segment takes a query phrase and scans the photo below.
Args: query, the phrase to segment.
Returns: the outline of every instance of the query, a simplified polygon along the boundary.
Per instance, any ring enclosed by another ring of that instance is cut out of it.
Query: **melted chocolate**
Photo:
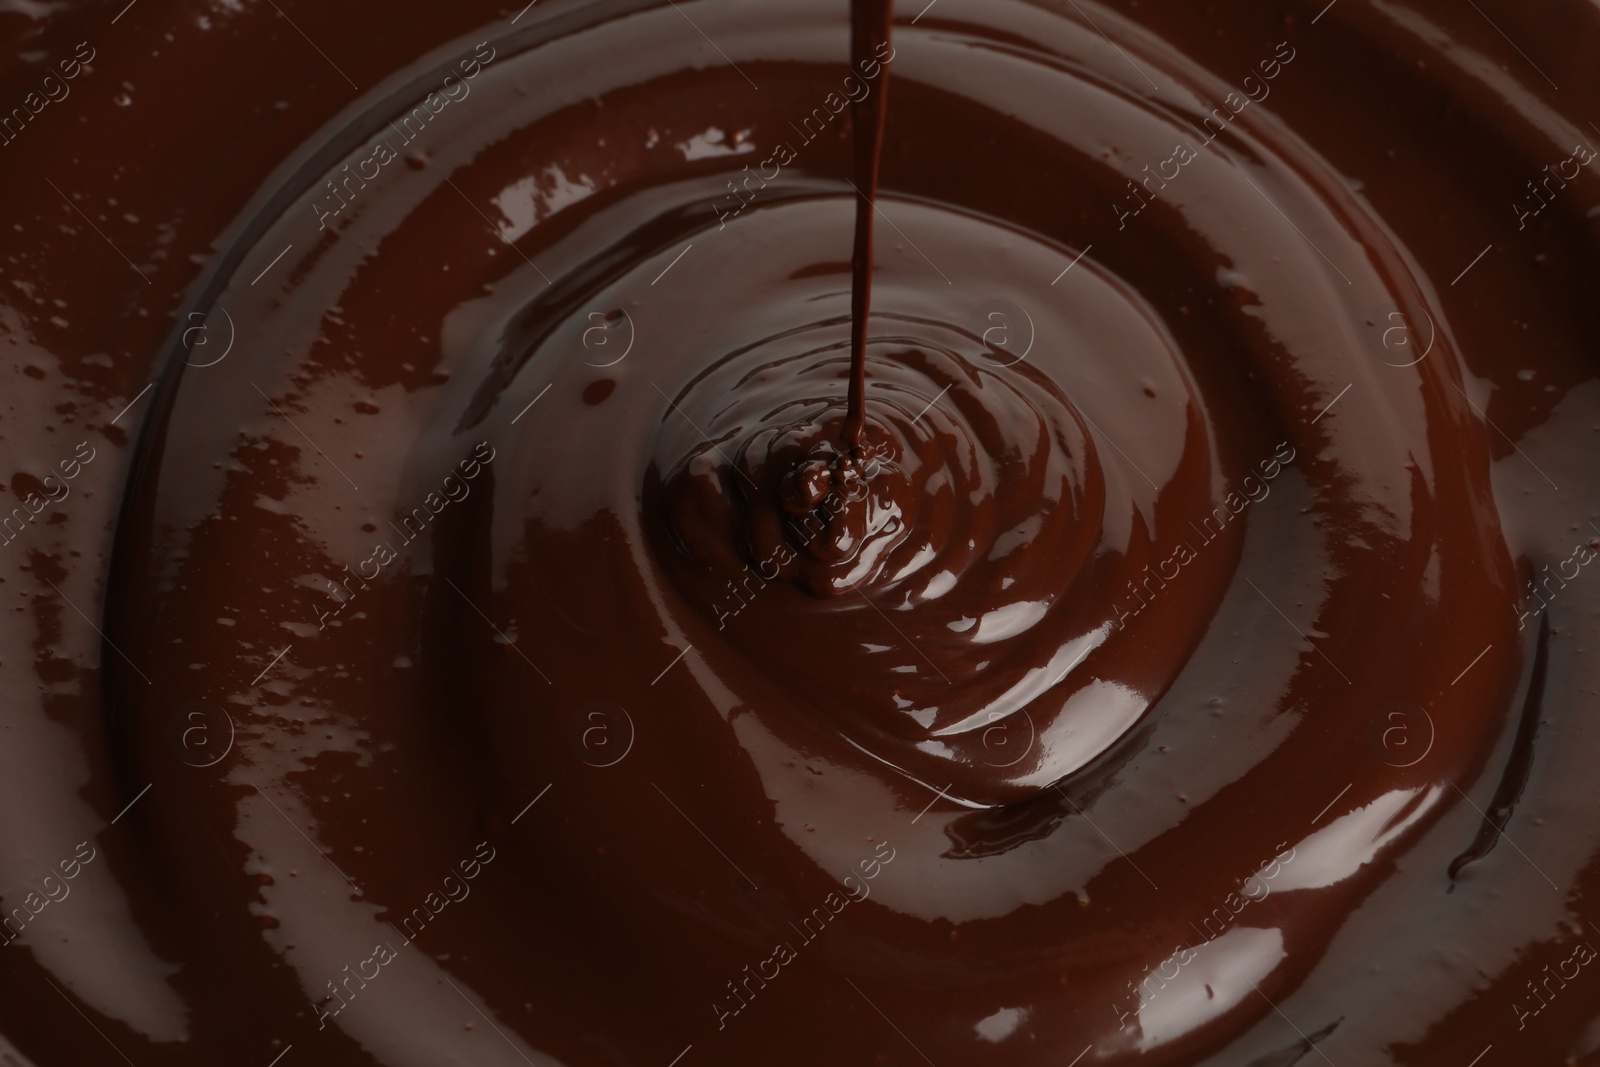
[[[194,7],[144,0],[122,11],[69,3],[0,5],[4,255],[3,543],[6,845],[0,849],[0,1058],[21,1064],[992,1064],[1600,1064],[1600,833],[1593,816],[1599,393],[1592,300],[1596,138],[1583,104],[1598,21],[1590,6],[1367,5],[1002,3],[900,10],[890,44],[887,1],[826,10],[797,0],[545,1],[511,12],[474,2],[413,14],[371,2]]]
[[[890,74],[884,67],[875,93],[859,96],[850,92],[855,182],[860,199],[856,205],[852,269],[852,303],[851,364],[843,444],[853,452],[860,450],[865,423],[866,355],[871,296],[875,212],[873,203],[878,190]],[[891,0],[851,0],[851,70],[859,85],[861,75],[889,51],[893,12]]]

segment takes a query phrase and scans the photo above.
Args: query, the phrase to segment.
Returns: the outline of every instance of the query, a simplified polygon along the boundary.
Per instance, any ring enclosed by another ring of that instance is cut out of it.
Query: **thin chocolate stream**
[[[866,418],[866,351],[871,305],[874,225],[890,77],[889,68],[883,70],[875,92],[863,98],[852,98],[850,106],[856,189],[859,196],[855,211],[852,257],[851,350],[850,376],[842,443],[853,454],[860,453]],[[893,0],[851,0],[851,75],[875,61],[892,39]]]

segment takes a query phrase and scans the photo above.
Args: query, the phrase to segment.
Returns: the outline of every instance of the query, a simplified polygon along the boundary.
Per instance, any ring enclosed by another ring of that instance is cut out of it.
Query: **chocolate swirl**
[[[1489,947],[1481,969],[1519,1014],[1477,1012],[1491,994],[1453,972],[1425,985],[1416,1023],[1383,1003],[1431,954],[1529,884],[1577,887],[1537,913],[1575,923],[1596,886],[1592,833],[1564,851],[1513,821],[1534,782],[1552,812],[1582,793],[1577,771],[1532,757],[1550,704],[1595,680],[1554,634],[1597,632],[1592,607],[1518,597],[1582,508],[1540,479],[1594,489],[1575,453],[1596,409],[1593,362],[1573,339],[1513,358],[1474,301],[1541,301],[1556,321],[1582,323],[1576,297],[1478,261],[1505,289],[1461,297],[1466,256],[1398,208],[1405,182],[1468,203],[1447,172],[1477,130],[1446,129],[1404,176],[1354,181],[1373,149],[1345,118],[1381,98],[1407,132],[1443,92],[1516,126],[1494,159],[1507,172],[1581,134],[1510,75],[1483,66],[1428,7],[1239,12],[1240,43],[1216,44],[1198,16],[1022,2],[901,12],[892,47],[846,67],[844,15],[801,3],[629,3],[536,5],[425,52],[383,49],[382,77],[280,164],[220,240],[164,348],[125,486],[103,613],[106,774],[143,798],[116,866],[155,954],[178,967],[112,1029],[138,1063],[212,1062],[247,1045],[311,1063],[655,1063],[1218,1064],[1455,1062],[1547,1010],[1530,1063],[1587,1056],[1585,992],[1524,1002],[1525,939]],[[852,145],[847,109],[890,79],[861,435],[850,448]],[[1314,90],[1343,59],[1409,56],[1336,101]],[[1527,407],[1484,409],[1528,368],[1560,394]],[[1501,232],[1564,210],[1551,187]],[[1592,248],[1562,230],[1560,262],[1592,267]],[[5,1030],[38,1063],[53,1062],[26,1024]],[[226,322],[236,335],[222,356],[195,345]],[[1551,500],[1564,509],[1557,534],[1535,521]]]

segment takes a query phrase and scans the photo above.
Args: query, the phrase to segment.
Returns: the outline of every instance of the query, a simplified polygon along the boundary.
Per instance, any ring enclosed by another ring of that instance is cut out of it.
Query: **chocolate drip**
[[[866,352],[871,301],[875,213],[890,76],[885,68],[875,94],[851,100],[851,126],[856,190],[859,197],[855,207],[854,234],[852,255],[851,356],[848,403],[841,443],[854,455],[861,449],[866,418]],[[851,63],[852,73],[880,60],[890,46],[893,12],[893,0],[851,0]]]
[[[1448,873],[1453,884],[1466,867],[1483,859],[1492,851],[1503,835],[1518,802],[1527,786],[1533,766],[1535,746],[1543,715],[1551,633],[1550,613],[1542,613],[1534,642],[1532,666],[1526,694],[1517,721],[1517,728],[1505,766],[1483,819],[1483,823],[1469,847],[1450,863]]]

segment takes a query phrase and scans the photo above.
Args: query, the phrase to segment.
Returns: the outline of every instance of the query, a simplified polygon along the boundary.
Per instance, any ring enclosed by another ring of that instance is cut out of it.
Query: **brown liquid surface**
[[[845,8],[786,1],[395,6],[31,4],[0,5],[0,107],[20,106],[0,145],[3,510],[4,847],[0,847],[0,1050],[16,1064],[533,1064],[1460,1065],[1600,1063],[1600,826],[1595,817],[1600,376],[1595,349],[1594,10],[1445,4],[940,3],[896,12],[892,51],[854,34]],[[894,77],[877,189],[858,177],[859,150]],[[859,218],[877,219],[870,315],[850,257]]]

